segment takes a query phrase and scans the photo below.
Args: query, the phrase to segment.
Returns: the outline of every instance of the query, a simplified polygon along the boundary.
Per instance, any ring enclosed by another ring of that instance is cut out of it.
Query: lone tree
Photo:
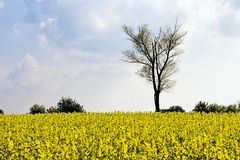
[[[158,35],[153,35],[149,29],[147,25],[143,25],[139,26],[137,30],[125,25],[123,26],[123,30],[128,36],[133,45],[133,49],[129,50],[123,52],[124,56],[123,61],[130,63],[140,64],[142,66],[137,72],[138,75],[144,78],[148,81],[152,83],[154,91],[154,100],[155,104],[156,112],[160,112],[159,100],[159,96],[161,92],[170,88],[174,85],[175,81],[171,80],[169,77],[177,71],[177,61],[178,55],[182,53],[182,50],[178,49],[178,46],[183,43],[183,39],[187,32],[183,32],[180,30],[181,26],[176,23],[173,27],[160,28]]]
[[[44,106],[42,105],[34,104],[30,109],[30,114],[41,114],[46,113],[46,110]]]
[[[62,97],[58,103],[57,104],[57,110],[60,112],[70,113],[75,112],[85,112],[84,108],[83,108],[84,106],[79,104],[78,102],[68,97]]]

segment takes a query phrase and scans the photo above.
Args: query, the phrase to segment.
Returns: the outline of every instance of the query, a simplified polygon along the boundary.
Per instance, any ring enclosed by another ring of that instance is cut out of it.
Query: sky
[[[160,98],[160,108],[167,108],[173,105],[180,105],[187,111],[191,111],[196,103],[200,101],[223,104],[236,104],[240,99],[240,77],[239,73],[240,47],[240,2],[235,0],[117,0],[23,0],[0,0],[0,108],[6,113],[26,113],[33,104],[40,104],[46,107],[56,106],[61,97],[71,97],[83,105],[86,111],[95,112],[130,111],[155,111],[152,85],[135,74],[136,70],[141,66],[126,63],[120,60],[123,56],[122,52],[132,47],[122,29],[123,24],[134,27],[144,24],[148,24],[153,33],[157,33],[160,27],[173,26],[177,18],[183,31],[187,31],[184,42],[180,47],[184,52],[179,58],[179,71],[172,77],[177,83],[170,91],[161,93]]]

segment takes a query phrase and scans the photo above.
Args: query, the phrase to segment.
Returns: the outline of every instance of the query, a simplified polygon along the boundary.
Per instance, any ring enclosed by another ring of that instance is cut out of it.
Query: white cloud
[[[0,105],[7,108],[2,109],[8,113],[20,113],[27,112],[30,106],[35,103],[38,98],[38,95],[44,87],[46,81],[45,81],[44,77],[40,77],[43,75],[39,63],[36,59],[33,58],[31,54],[26,54],[23,58],[23,60],[16,65],[17,66],[7,73],[4,74],[4,77],[0,78],[1,79],[0,90]]]
[[[79,58],[84,57],[91,56],[91,53],[86,51],[82,51],[77,49],[71,48],[73,49],[69,49],[65,52],[66,54],[75,58]]]
[[[57,22],[56,18],[50,18],[52,17],[48,18],[44,21],[40,22],[39,27],[40,29],[44,29],[48,27],[51,27],[56,24],[56,20]]]
[[[0,0],[0,9],[4,7],[4,1],[2,0]]]
[[[236,26],[239,26],[240,24],[240,13],[238,9],[236,9],[236,5],[235,7],[231,2],[232,1],[227,1],[226,0],[225,5],[222,6],[222,9],[220,13],[219,11],[219,16],[218,29],[219,33],[220,31],[221,36],[235,38],[233,37],[238,37],[240,36],[240,32]]]
[[[42,21],[42,23],[41,21],[39,25],[40,29],[46,28],[45,27],[47,26],[46,22]]]
[[[108,28],[108,24],[107,23],[100,14],[96,12],[92,12],[91,14],[90,12],[91,25],[93,29],[99,31],[106,30]]]
[[[8,80],[10,80],[14,86],[15,85],[22,87],[28,87],[36,84],[37,82],[38,84],[38,76],[39,68],[37,60],[34,59],[31,55],[32,54],[29,54],[25,55],[22,62],[18,63],[15,69],[11,71],[9,75],[8,76]]]
[[[38,34],[37,37],[38,46],[41,48],[45,48],[48,46],[49,40],[48,42],[48,37],[46,35],[42,34]]]
[[[31,54],[28,54],[24,56],[23,63],[22,61],[19,65],[18,63],[18,67],[23,69],[27,71],[33,72],[37,72],[39,69],[39,68],[37,60],[32,57]]]
[[[21,31],[21,27],[22,29],[21,24],[14,24],[12,28],[13,31],[15,35],[18,35],[16,36],[20,35],[20,34],[22,30]]]
[[[221,10],[223,6],[221,5],[223,2],[223,0],[221,0],[216,3],[216,1],[206,1],[196,0],[194,1],[179,1],[179,5],[182,9],[182,10],[185,14],[185,21],[184,25],[188,26],[188,29],[192,32],[198,33],[201,34],[206,31],[214,32],[215,28],[216,27],[217,27],[219,16],[222,11]]]

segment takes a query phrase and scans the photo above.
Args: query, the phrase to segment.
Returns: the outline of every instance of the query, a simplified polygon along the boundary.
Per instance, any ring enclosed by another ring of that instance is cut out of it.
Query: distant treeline
[[[52,106],[47,109],[42,105],[34,104],[30,109],[30,114],[48,113],[59,113],[64,112],[64,113],[81,112],[85,112],[85,111],[83,107],[85,106],[79,104],[78,102],[68,97],[62,97],[57,104],[57,106]]]
[[[52,106],[46,109],[46,107],[42,105],[36,104],[30,107],[30,114],[34,114],[53,113],[60,113],[65,112],[63,113],[82,112],[86,112],[83,105],[81,105],[76,101],[68,97],[62,97],[57,104],[57,106]],[[192,111],[195,112],[208,113],[212,112],[221,113],[226,113],[231,112],[233,113],[240,112],[240,102],[237,106],[237,104],[226,105],[222,105],[215,103],[210,103],[202,101],[201,101],[197,103]],[[172,112],[185,112],[185,111],[182,106],[174,105],[176,106],[172,106],[167,109],[162,109],[159,111],[163,113]],[[0,109],[0,114],[4,114],[4,111]]]
[[[197,103],[192,111],[195,112],[203,112],[207,113],[214,112],[220,113],[227,112],[232,112],[237,113],[235,112],[240,112],[240,104],[235,104],[227,105],[227,106],[214,103],[210,104],[210,103],[202,101],[201,101]],[[180,106],[173,106],[168,109],[161,109],[161,112],[185,112],[185,110]]]

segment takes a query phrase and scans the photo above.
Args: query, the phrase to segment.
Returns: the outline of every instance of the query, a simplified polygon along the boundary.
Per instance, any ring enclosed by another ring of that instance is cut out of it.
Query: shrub
[[[232,105],[228,105],[226,108],[226,112],[234,112],[234,113],[238,112],[238,110],[237,105],[233,104]]]
[[[185,112],[185,111],[182,107],[177,105],[178,106],[172,106],[168,109],[162,109],[159,111],[163,113],[170,112]]]
[[[44,106],[42,105],[34,104],[30,109],[30,114],[37,114],[46,113],[46,110]]]
[[[85,110],[84,110],[82,105],[81,105],[77,102],[68,97],[62,97],[60,101],[59,101],[57,105],[59,107],[57,108],[59,112],[64,112],[66,113],[71,112],[69,113],[74,112],[85,112]]]
[[[226,107],[222,105],[219,105],[215,103],[211,104],[208,106],[209,113],[210,112],[216,112],[220,113],[221,112],[225,112],[226,111]]]
[[[185,112],[185,111],[181,106],[175,105],[177,106],[172,106],[168,109],[170,113],[171,112]]]
[[[200,112],[204,112],[208,113],[209,111],[208,107],[208,103],[206,102],[200,101],[200,102],[196,104],[194,109],[193,110],[193,111]]]
[[[164,113],[169,112],[169,109],[161,109],[160,112]]]
[[[4,114],[4,111],[0,109],[0,114]]]
[[[47,111],[49,113],[59,113],[59,109],[58,111],[57,107],[52,106],[48,108]]]
[[[211,104],[209,104],[206,102],[204,102],[200,101],[195,107],[193,110],[193,111],[200,112],[207,112],[205,113],[214,112],[219,112],[217,113],[224,112],[239,112],[239,105],[233,104],[227,106],[221,105],[215,103]]]
[[[239,101],[237,111],[240,112],[240,103]]]

